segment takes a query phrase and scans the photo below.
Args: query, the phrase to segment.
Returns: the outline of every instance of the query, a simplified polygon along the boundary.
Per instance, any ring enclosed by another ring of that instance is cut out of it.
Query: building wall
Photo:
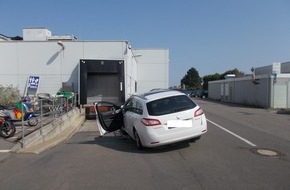
[[[281,73],[290,73],[290,62],[284,62],[286,63],[282,63],[281,66]]]
[[[46,41],[48,37],[50,37],[52,35],[51,31],[46,28],[42,28],[42,27],[40,28],[36,28],[30,29],[32,28],[27,28],[23,29],[23,40],[26,41]]]
[[[290,108],[290,74],[278,74],[275,79],[275,75],[260,75],[256,77],[258,82],[258,84],[253,83],[252,77],[247,77],[230,79],[214,81],[209,81],[209,98],[216,100],[241,104],[266,108]]]
[[[271,78],[266,75],[258,78],[260,84],[254,84],[251,77],[238,78],[234,78],[223,80],[213,81],[209,82],[209,98],[222,101],[254,106],[261,107],[271,107],[271,101],[270,97],[271,91]]]
[[[135,56],[137,60],[138,65],[137,67],[138,81],[137,85],[138,93],[142,93],[148,91],[149,91],[155,88],[161,88],[165,89],[169,88],[169,53],[168,49],[137,49],[133,51]]]
[[[125,76],[127,92],[125,99],[129,98],[132,95],[136,93],[137,93],[137,74],[138,76],[137,69],[137,62],[133,55],[133,51],[128,51],[127,56],[127,62],[125,65],[126,68],[125,69],[126,71]],[[130,50],[129,48],[128,50]]]
[[[255,73],[258,77],[258,75],[268,74],[272,74],[273,72],[273,66],[271,65],[267,66],[260,67],[255,69]]]
[[[64,48],[55,41],[1,41],[0,50],[0,61],[1,65],[0,74],[0,84],[4,86],[11,85],[19,88],[21,95],[24,95],[28,78],[30,76],[39,76],[40,78],[38,93],[42,92],[47,93],[54,94],[62,88],[62,83],[72,83],[75,92],[78,92],[78,82],[79,69],[78,67],[80,59],[124,60],[125,64],[126,99],[132,94],[142,92],[157,87],[164,88],[168,88],[168,50],[162,49],[155,49],[137,50],[143,55],[140,57],[135,57],[136,53],[129,47],[127,41],[62,41]]]
[[[80,59],[124,59],[127,57],[124,55],[128,43],[124,41],[63,41],[64,49],[58,45],[56,41],[47,41],[39,42],[25,41],[17,42],[13,41],[11,42],[1,42],[0,49],[1,54],[0,57],[0,62],[6,66],[0,69],[0,75],[1,85],[10,85],[17,86],[22,94],[25,92],[28,77],[33,75],[40,76],[40,83],[38,92],[44,92],[54,94],[62,88],[62,82],[70,82],[74,84],[74,90],[78,91],[78,65]]]
[[[277,79],[275,81],[273,88],[274,88],[273,93],[273,98],[272,96],[273,102],[273,108],[290,108],[289,104],[290,102],[290,90],[289,92],[290,86],[290,74],[279,74],[281,75],[277,75]]]

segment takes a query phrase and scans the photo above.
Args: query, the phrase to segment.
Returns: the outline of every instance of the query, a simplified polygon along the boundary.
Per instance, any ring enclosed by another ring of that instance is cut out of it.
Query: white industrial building
[[[37,83],[34,87],[38,93],[47,93],[54,94],[58,91],[64,88],[70,88],[75,92],[80,94],[85,92],[81,91],[80,83],[82,82],[87,85],[82,90],[96,90],[99,92],[86,92],[88,99],[96,100],[96,98],[102,99],[111,92],[115,96],[119,97],[117,101],[121,102],[128,98],[131,94],[144,92],[156,88],[168,88],[169,82],[169,49],[136,49],[132,48],[128,41],[78,41],[73,35],[53,36],[50,30],[46,28],[27,28],[23,30],[23,40],[11,40],[4,35],[0,35],[0,61],[1,65],[0,74],[0,84],[3,86],[12,85],[20,90],[21,94],[25,95],[30,84],[31,77],[36,77]],[[80,78],[80,64],[93,61],[100,66],[96,70],[92,70],[88,67],[84,76],[93,80],[84,82],[84,78]],[[117,64],[122,65],[122,73],[118,75],[114,75],[115,71],[103,70],[107,65],[112,65]]]
[[[290,62],[283,63],[274,63],[271,65],[266,66],[257,68],[252,70],[252,75],[239,78],[228,78],[224,80],[210,81],[208,87],[209,98],[226,102],[237,103],[247,105],[260,107],[265,108],[290,108]]]

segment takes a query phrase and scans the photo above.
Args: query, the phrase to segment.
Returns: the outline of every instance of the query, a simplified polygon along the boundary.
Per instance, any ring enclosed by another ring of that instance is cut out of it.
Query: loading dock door
[[[93,105],[94,102],[99,101],[109,101],[118,105],[124,104],[125,98],[125,92],[124,88],[125,84],[124,73],[124,60],[88,60],[80,59],[79,76],[79,89],[80,105]]]
[[[92,104],[93,102],[100,101],[119,102],[119,91],[120,91],[118,74],[104,74],[88,73],[87,84],[87,102],[88,104]]]

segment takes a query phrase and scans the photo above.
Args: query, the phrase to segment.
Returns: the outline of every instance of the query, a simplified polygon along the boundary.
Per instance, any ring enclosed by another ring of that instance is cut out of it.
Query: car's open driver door
[[[101,101],[103,102],[98,102],[94,103],[94,104],[96,115],[97,124],[100,132],[100,135],[103,135],[107,133],[115,131],[119,129],[123,126],[123,116],[120,107],[112,103]]]

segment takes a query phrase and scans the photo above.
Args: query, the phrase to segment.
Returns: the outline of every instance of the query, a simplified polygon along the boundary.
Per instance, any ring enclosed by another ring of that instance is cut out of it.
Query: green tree
[[[208,90],[208,82],[210,81],[221,80],[225,79],[225,76],[229,74],[234,74],[236,78],[243,77],[245,74],[237,69],[236,67],[235,69],[231,70],[229,70],[225,72],[222,74],[220,74],[216,73],[211,75],[207,75],[203,77],[203,88],[204,90]]]
[[[191,90],[195,89],[199,89],[201,85],[201,79],[198,72],[195,68],[194,69],[193,67],[188,70],[186,75],[181,79],[181,85],[185,85],[187,89]]]
[[[225,73],[221,74],[220,79],[225,79],[225,76],[229,74],[235,74],[236,78],[243,77],[245,74],[237,69],[236,67],[235,69],[226,71]]]
[[[219,80],[221,79],[221,75],[217,73],[214,74],[210,75],[208,75],[204,76],[203,79],[203,88],[204,90],[208,90],[208,82],[211,81]]]

